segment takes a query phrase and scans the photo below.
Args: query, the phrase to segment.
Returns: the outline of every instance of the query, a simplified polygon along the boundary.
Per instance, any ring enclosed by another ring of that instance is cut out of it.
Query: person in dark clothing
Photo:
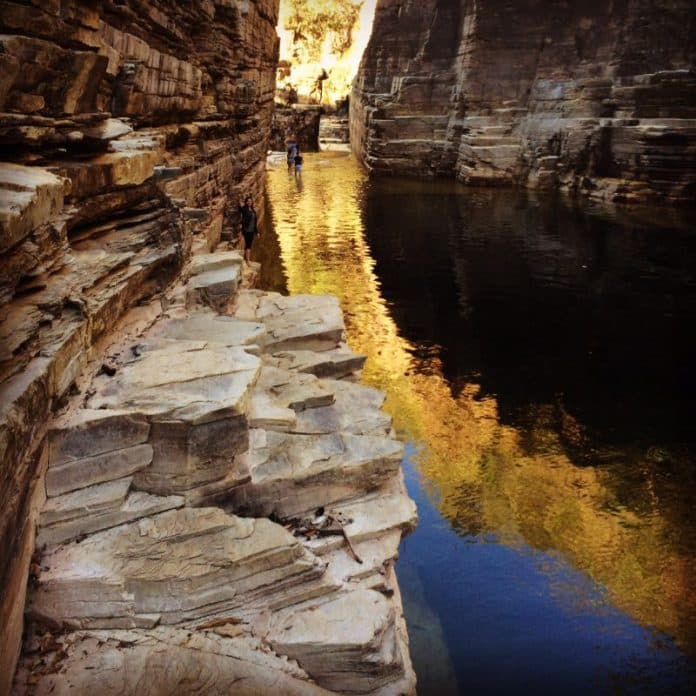
[[[295,172],[295,176],[297,177],[301,175],[303,162],[303,158],[298,148],[297,152],[294,158]]]
[[[248,265],[251,261],[251,250],[255,238],[260,235],[257,226],[257,214],[254,208],[253,197],[247,196],[244,200],[243,205],[240,201],[239,210],[241,217],[241,230],[244,241],[244,258]]]

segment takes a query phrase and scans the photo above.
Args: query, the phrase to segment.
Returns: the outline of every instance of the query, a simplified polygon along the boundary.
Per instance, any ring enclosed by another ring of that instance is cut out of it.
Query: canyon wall
[[[374,173],[453,177],[471,184],[515,184],[542,189],[558,188],[616,202],[692,203],[696,196],[696,127],[695,14],[691,0],[639,0],[543,2],[539,0],[379,0],[371,39],[354,85],[351,106],[351,138],[355,152]]]
[[[178,276],[192,249],[211,249],[236,222],[238,195],[250,191],[260,198],[273,105],[277,56],[277,0],[195,0],[183,3],[160,0],[3,0],[0,4],[0,180],[0,484],[2,490],[0,584],[0,694],[7,691],[19,649],[27,578],[34,541],[34,528],[45,491],[40,482],[47,463],[46,430],[52,414],[79,390],[79,377],[95,360],[98,367],[105,342],[128,310],[158,296]]]

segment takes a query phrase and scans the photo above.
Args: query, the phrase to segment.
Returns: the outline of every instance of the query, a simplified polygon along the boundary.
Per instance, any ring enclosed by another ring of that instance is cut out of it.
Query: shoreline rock
[[[177,693],[173,682],[156,683],[152,648],[164,639],[177,646],[195,675],[208,671],[213,684],[226,684],[232,676],[250,672],[252,681],[262,679],[253,666],[261,659],[290,693],[414,694],[415,682],[394,566],[401,538],[416,526],[417,512],[405,489],[400,465],[404,446],[394,438],[390,417],[381,411],[385,395],[355,381],[365,360],[346,347],[343,319],[336,297],[290,296],[232,287],[213,298],[198,294],[195,306],[183,283],[167,292],[166,308],[143,331],[123,341],[109,371],[95,374],[84,387],[88,397],[58,421],[49,434],[46,500],[39,517],[38,543],[43,547],[28,596],[29,637],[15,684],[16,693],[48,693],[71,688],[83,693],[103,671],[105,684],[113,684],[111,668],[96,656],[108,653],[108,664],[133,664],[152,694]],[[193,257],[191,266],[199,269],[242,260],[237,251]],[[55,670],[36,666],[34,640],[50,641]],[[140,694],[138,687],[122,679],[99,693]],[[80,648],[99,641],[95,656],[85,656]],[[219,657],[240,650],[242,663]],[[190,638],[186,645],[176,642],[184,629]],[[191,640],[202,647],[187,652]]]

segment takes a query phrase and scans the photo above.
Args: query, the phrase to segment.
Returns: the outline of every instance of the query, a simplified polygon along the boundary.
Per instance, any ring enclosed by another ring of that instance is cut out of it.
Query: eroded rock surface
[[[693,203],[696,186],[696,44],[693,39],[693,4],[687,0],[609,3],[580,0],[564,3],[446,0],[398,3],[378,0],[372,37],[365,53],[351,100],[351,145],[372,172],[453,177],[470,184],[519,184],[542,189],[565,189],[616,202],[655,201],[673,203]]]
[[[38,515],[40,555],[26,609],[31,620],[25,655],[14,686],[19,693],[87,691],[99,676],[100,694],[142,693],[139,680],[153,681],[149,692],[189,693],[203,683],[222,688],[240,678],[252,694],[276,685],[284,693],[412,694],[415,685],[394,565],[401,537],[416,525],[416,508],[406,493],[400,467],[404,446],[394,438],[390,418],[381,409],[385,395],[355,380],[365,360],[345,346],[343,316],[336,298],[310,295],[291,297],[245,289],[231,294],[223,304],[226,314],[215,313],[204,295],[194,301],[183,283],[167,291],[155,321],[121,343],[107,370],[96,373],[85,387],[86,396],[56,421],[49,433],[44,484],[46,499]],[[236,252],[195,255],[188,268],[192,277],[237,263]],[[166,650],[182,660],[164,681],[155,678]],[[35,652],[51,654],[57,669],[33,658]]]
[[[97,369],[112,335],[132,330],[124,325],[128,314],[140,332],[162,310],[147,301],[162,294],[181,274],[192,249],[210,252],[236,225],[238,198],[248,192],[260,199],[272,112],[277,48],[277,0],[196,0],[182,4],[159,0],[107,0],[97,3],[80,0],[0,1],[0,225],[0,487],[3,492],[0,539],[4,551],[0,563],[0,693],[6,692],[19,646],[26,580],[44,486],[36,487],[47,465],[46,425],[88,372]],[[97,487],[92,525],[83,522],[83,532],[164,508],[143,490],[110,500],[108,512],[100,495],[117,478],[138,477],[159,455],[154,447],[124,444],[115,451],[95,452],[52,464],[49,486],[50,496],[70,496],[77,485],[76,472],[85,466],[89,485]],[[213,304],[235,293],[240,281],[239,265],[207,270],[226,276],[216,284],[198,268],[191,268],[193,303],[201,296]],[[65,516],[44,526],[42,540],[51,541],[81,533],[69,518],[70,498],[55,509]]]

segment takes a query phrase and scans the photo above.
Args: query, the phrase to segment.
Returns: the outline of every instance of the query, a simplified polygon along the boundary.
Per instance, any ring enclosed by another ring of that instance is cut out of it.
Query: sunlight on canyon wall
[[[280,62],[277,85],[279,94],[289,95],[294,89],[299,102],[332,105],[350,93],[353,80],[357,72],[362,55],[370,37],[377,0],[281,0],[277,31],[280,38]],[[324,74],[321,90],[318,83]]]

